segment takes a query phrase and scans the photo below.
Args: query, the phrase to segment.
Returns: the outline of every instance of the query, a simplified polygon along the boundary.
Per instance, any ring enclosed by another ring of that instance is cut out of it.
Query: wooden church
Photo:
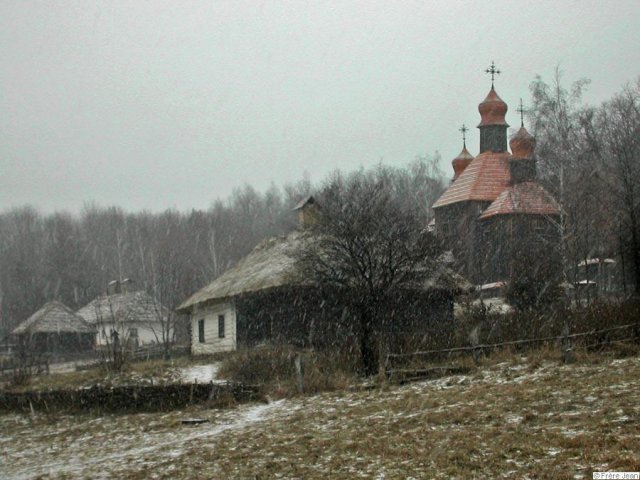
[[[499,284],[510,280],[518,262],[525,260],[534,264],[552,261],[559,270],[560,264],[551,258],[559,251],[559,234],[560,206],[536,179],[535,140],[524,127],[521,105],[521,127],[509,142],[510,152],[507,148],[507,105],[498,95],[494,87],[494,75],[499,72],[493,63],[487,71],[492,75],[492,86],[487,96],[479,105],[480,153],[475,157],[468,152],[463,136],[463,149],[453,161],[454,177],[449,187],[433,205],[436,231],[450,248],[458,272],[477,285]]]

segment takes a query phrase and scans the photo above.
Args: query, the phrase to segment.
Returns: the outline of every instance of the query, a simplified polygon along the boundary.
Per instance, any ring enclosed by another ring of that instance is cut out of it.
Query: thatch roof
[[[224,273],[214,281],[191,296],[178,307],[178,311],[187,311],[197,304],[215,302],[242,294],[283,286],[308,286],[313,285],[312,280],[304,276],[296,267],[296,254],[313,243],[313,235],[307,231],[295,231],[287,235],[269,238],[261,243],[234,267]],[[442,266],[421,286],[426,290],[438,289],[452,291],[460,291],[471,288],[470,284],[447,268]]]
[[[60,302],[56,301],[52,301],[47,303],[40,309],[15,328],[12,333],[18,335],[27,333],[31,334],[36,333],[59,333],[63,332],[82,333],[92,333],[96,330],[90,325],[80,316],[76,314],[69,308]]]
[[[155,323],[159,321],[158,316],[161,310],[163,316],[167,316],[167,309],[159,304],[149,295],[143,291],[120,293],[109,295],[105,295],[97,298],[76,312],[79,315],[90,324],[122,322],[128,322]]]
[[[177,310],[187,310],[197,304],[235,296],[244,293],[252,292],[287,285],[302,285],[310,283],[296,270],[294,255],[303,248],[304,244],[311,241],[310,233],[299,231],[295,231],[285,236],[273,237],[263,241],[234,267],[224,273],[211,283],[194,294],[179,306]]]

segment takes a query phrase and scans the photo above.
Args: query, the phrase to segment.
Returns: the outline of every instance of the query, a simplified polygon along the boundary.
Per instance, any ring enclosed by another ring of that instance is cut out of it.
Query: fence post
[[[390,364],[390,355],[388,352],[386,356],[385,355],[384,368],[383,366],[384,370],[385,378],[389,378]]]
[[[563,330],[563,335],[564,337],[562,342],[563,346],[563,360],[566,365],[572,362],[572,350],[571,339],[569,338],[570,330],[568,321],[565,319]]]
[[[471,345],[472,349],[472,357],[475,365],[479,364],[481,353],[481,349],[477,348],[480,343],[480,325],[476,325],[472,330],[469,335],[469,341]]]
[[[304,372],[304,368],[302,360],[302,355],[298,354],[295,359],[295,366],[297,379],[298,389],[299,393],[303,393],[304,389],[304,384],[303,380]]]

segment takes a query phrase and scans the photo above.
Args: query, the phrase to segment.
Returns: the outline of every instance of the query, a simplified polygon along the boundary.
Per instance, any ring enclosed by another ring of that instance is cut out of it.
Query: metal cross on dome
[[[498,68],[497,69],[493,60],[492,61],[491,66],[485,70],[485,73],[487,73],[491,74],[492,85],[492,89],[494,87],[494,83],[495,75],[499,75],[501,72]]]
[[[524,123],[523,118],[524,118],[524,114],[526,111],[526,110],[523,105],[522,98],[520,98],[520,102],[518,107],[515,109],[520,113],[521,119],[521,127],[524,127]]]
[[[457,130],[460,131],[462,133],[463,141],[463,147],[466,148],[466,133],[468,130],[468,128],[464,125],[466,124],[462,124],[462,127],[459,129]]]

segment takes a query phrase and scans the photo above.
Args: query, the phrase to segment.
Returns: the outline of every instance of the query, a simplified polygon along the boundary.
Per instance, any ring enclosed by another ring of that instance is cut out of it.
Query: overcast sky
[[[128,210],[202,209],[246,182],[261,190],[301,178],[306,171],[315,182],[336,168],[351,169],[380,162],[402,166],[419,154],[441,152],[446,173],[451,174],[450,160],[461,150],[460,124],[475,127],[479,121],[477,106],[490,89],[490,80],[483,72],[493,60],[503,72],[496,81],[496,91],[509,105],[508,122],[518,126],[517,101],[529,97],[528,86],[538,73],[548,81],[559,63],[567,83],[586,76],[592,80],[585,99],[594,105],[610,97],[640,74],[640,1],[423,1],[261,1],[49,1],[1,0],[0,5],[0,210],[29,203],[48,212],[58,209],[78,212],[84,202],[121,206]],[[472,154],[478,154],[478,132],[473,128],[467,143]]]

